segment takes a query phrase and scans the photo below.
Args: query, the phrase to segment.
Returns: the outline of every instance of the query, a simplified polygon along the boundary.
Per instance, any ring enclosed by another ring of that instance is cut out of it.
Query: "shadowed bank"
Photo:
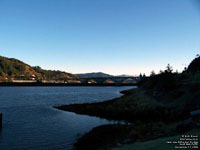
[[[96,116],[113,120],[125,120],[134,124],[120,125],[113,125],[98,127],[93,130],[81,138],[76,145],[78,150],[84,147],[88,149],[103,149],[114,146],[117,146],[118,143],[122,143],[129,138],[131,142],[142,141],[146,141],[168,136],[176,135],[179,133],[184,133],[193,129],[197,128],[197,124],[193,122],[187,121],[191,116],[191,112],[200,109],[200,103],[199,99],[200,95],[200,57],[196,57],[190,64],[187,69],[180,73],[173,73],[171,67],[168,65],[166,70],[156,75],[154,74],[148,79],[140,81],[139,88],[121,92],[126,95],[119,98],[103,102],[82,104],[76,104],[54,107],[63,110],[75,112],[79,114],[85,114],[93,116]],[[183,126],[185,122],[189,122],[189,126]],[[183,121],[182,126],[177,126]],[[93,144],[87,144],[89,140]],[[98,140],[100,136],[102,140]],[[113,130],[113,132],[108,132]]]

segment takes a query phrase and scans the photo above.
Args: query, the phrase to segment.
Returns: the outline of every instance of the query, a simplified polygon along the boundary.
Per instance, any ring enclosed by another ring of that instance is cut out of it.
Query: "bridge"
[[[118,77],[113,76],[109,77],[97,77],[85,78],[81,77],[83,78],[79,78],[80,82],[86,84],[106,84],[113,83],[117,85],[120,85],[124,83],[128,83],[137,84],[139,80],[140,82],[141,78],[142,77]]]

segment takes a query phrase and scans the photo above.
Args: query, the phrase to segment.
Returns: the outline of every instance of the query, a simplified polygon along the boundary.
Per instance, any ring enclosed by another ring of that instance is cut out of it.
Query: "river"
[[[117,123],[114,121],[110,121],[96,117],[93,117],[85,115],[79,115],[71,112],[61,111],[51,107],[55,106],[67,104],[95,102],[98,102],[107,100],[121,96],[119,91],[129,89],[134,87],[123,87],[0,87],[0,112],[3,113],[3,127],[0,133],[0,150],[69,150],[73,150],[73,144],[84,134],[89,131],[93,128],[100,125],[106,124],[110,124]]]

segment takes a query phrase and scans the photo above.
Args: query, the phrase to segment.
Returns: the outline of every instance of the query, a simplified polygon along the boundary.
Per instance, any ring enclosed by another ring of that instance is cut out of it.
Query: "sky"
[[[156,73],[166,68],[167,64],[173,66],[174,70],[182,71],[184,67],[190,63],[200,51],[200,4],[198,0],[83,0],[0,0],[0,55],[13,58],[19,59],[32,66],[40,66],[45,69],[60,70],[72,73],[103,72],[115,75],[123,74],[136,75],[144,72],[147,76],[153,69]]]

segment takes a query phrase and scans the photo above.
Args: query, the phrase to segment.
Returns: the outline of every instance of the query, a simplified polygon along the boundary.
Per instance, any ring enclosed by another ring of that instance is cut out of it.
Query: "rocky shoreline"
[[[121,92],[125,94],[119,98],[114,99],[103,102],[82,104],[76,104],[54,107],[61,110],[74,112],[79,114],[83,114],[100,117],[112,120],[124,120],[132,124],[126,124],[106,125],[95,128],[90,132],[81,137],[75,145],[76,150],[80,150],[84,149],[91,150],[102,150],[111,149],[114,147],[118,147],[127,144],[140,142],[139,149],[152,150],[151,144],[149,148],[145,147],[145,142],[155,140],[153,145],[156,145],[156,149],[160,149],[161,146],[165,150],[173,149],[166,145],[164,141],[169,137],[169,139],[180,134],[186,134],[189,132],[200,135],[200,62],[200,58],[199,56],[193,60],[186,70],[185,69],[182,73],[172,72],[174,70],[168,65],[165,71],[162,71],[158,74],[152,74],[152,76],[147,79],[140,80],[139,88]],[[131,148],[119,148],[122,150],[134,149],[138,146],[131,144]],[[163,139],[161,140],[156,140],[157,139]]]
[[[90,150],[103,149],[108,149],[125,144],[131,143],[137,141],[143,141],[150,140],[162,137],[176,135],[176,127],[177,123],[181,120],[188,119],[189,114],[182,112],[177,114],[175,113],[181,110],[170,110],[170,106],[164,105],[158,101],[143,88],[133,89],[120,92],[125,95],[117,98],[103,102],[93,103],[79,104],[75,104],[60,106],[55,106],[55,108],[66,111],[74,112],[80,114],[84,114],[108,119],[113,120],[124,120],[128,122],[132,122],[132,125],[127,124],[107,125],[94,128],[92,131],[86,134],[75,143],[76,150],[86,149]],[[183,114],[179,117],[178,114]],[[174,117],[168,117],[172,115]]]
[[[97,127],[79,139],[75,145],[76,150],[86,149],[89,150],[101,150],[112,149],[112,147],[117,147],[122,145],[136,142],[140,141],[142,142],[164,137],[172,136],[189,131],[193,129],[193,126],[191,129],[191,122],[187,121],[190,116],[190,111],[185,109],[182,104],[179,106],[175,101],[166,103],[166,101],[161,101],[158,99],[165,99],[162,97],[155,96],[154,92],[141,87],[140,88],[130,89],[132,90],[120,91],[124,96],[110,100],[102,102],[92,103],[79,104],[75,104],[60,106],[55,106],[55,108],[66,111],[74,112],[78,114],[84,114],[92,116],[95,116],[112,120],[122,120],[133,123],[127,124],[106,125]],[[176,107],[173,106],[176,104]],[[179,129],[181,132],[179,133]]]
[[[160,121],[169,122],[174,121],[183,120],[189,117],[189,112],[187,112],[181,109],[175,108],[177,109],[172,109],[172,108],[171,104],[167,105],[162,102],[158,101],[154,96],[148,93],[149,91],[146,90],[142,88],[138,88],[134,89],[128,90],[120,92],[125,95],[118,98],[102,102],[93,103],[75,104],[57,106],[53,107],[55,108],[66,111],[74,112],[78,114],[84,114],[92,116],[95,116],[108,119],[111,120],[124,120],[130,122],[135,122],[135,120],[148,122],[155,121]]]

